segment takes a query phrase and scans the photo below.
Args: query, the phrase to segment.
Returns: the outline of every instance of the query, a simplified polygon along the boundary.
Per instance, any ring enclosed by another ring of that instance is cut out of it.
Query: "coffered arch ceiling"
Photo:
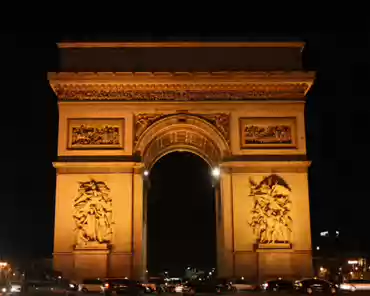
[[[222,159],[230,154],[230,149],[226,139],[223,136],[218,129],[208,122],[200,117],[188,114],[177,114],[170,115],[156,122],[146,129],[137,141],[135,149],[137,153],[141,155],[146,168],[151,169],[158,159],[167,154],[176,151],[184,151],[191,152],[201,157],[212,167],[218,166]]]

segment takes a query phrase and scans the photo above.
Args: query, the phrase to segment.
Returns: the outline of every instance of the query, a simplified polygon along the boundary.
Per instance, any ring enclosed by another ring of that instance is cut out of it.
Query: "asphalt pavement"
[[[297,293],[281,292],[251,291],[250,292],[246,291],[245,292],[229,293],[196,293],[195,296],[207,296],[205,295],[210,296],[214,295],[221,296],[236,296],[240,295],[241,296],[245,295],[256,296],[290,296],[295,295],[299,296],[300,294]],[[339,291],[337,295],[340,296],[370,296],[370,291],[343,292]],[[77,295],[75,296],[102,296],[102,294],[100,293],[77,293]],[[181,296],[184,294],[180,293],[162,293],[158,295],[165,296]],[[156,296],[159,294],[153,293],[151,294],[144,294],[144,296]],[[329,294],[321,293],[317,293],[313,295],[327,295]],[[301,294],[304,295],[306,294]]]

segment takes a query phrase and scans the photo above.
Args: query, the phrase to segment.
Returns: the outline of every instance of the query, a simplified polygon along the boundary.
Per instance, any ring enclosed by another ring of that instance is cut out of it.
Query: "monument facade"
[[[315,73],[304,71],[301,64],[301,55],[304,44],[297,42],[262,43],[60,43],[60,72],[48,74],[50,84],[58,98],[59,114],[58,159],[54,163],[57,173],[54,248],[54,268],[70,278],[81,279],[87,277],[126,277],[138,279],[144,277],[146,268],[146,175],[159,158],[174,151],[188,151],[202,157],[211,167],[221,170],[217,180],[216,207],[217,247],[217,270],[220,277],[240,277],[262,280],[274,276],[310,276],[312,271],[310,216],[307,171],[310,163],[306,156],[305,118],[304,114],[306,95],[313,82]]]

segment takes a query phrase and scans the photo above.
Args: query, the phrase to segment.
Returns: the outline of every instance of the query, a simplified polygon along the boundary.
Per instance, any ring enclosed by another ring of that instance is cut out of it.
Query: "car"
[[[22,290],[22,286],[23,286],[22,282],[11,281],[9,284],[10,288],[10,293],[20,293]]]
[[[238,279],[236,280],[231,282],[232,287],[236,290],[234,291],[253,291],[257,289],[258,287],[258,285],[251,282],[249,282],[243,279]]]
[[[370,291],[370,280],[358,279],[354,279],[352,280],[348,280],[339,285],[340,290],[345,291],[352,291],[350,292],[359,291]]]
[[[25,288],[25,294],[36,294],[41,296],[44,295],[51,295],[55,294],[69,296],[73,296],[75,295],[74,291],[71,291],[68,286],[65,285],[54,281],[31,281],[26,283]]]
[[[269,280],[264,282],[261,286],[262,291],[277,291],[275,292],[284,291],[294,291],[294,285],[293,281],[280,278],[276,279]]]
[[[143,285],[136,281],[131,280],[124,278],[110,278],[112,279],[107,279],[103,281],[103,285],[102,286],[103,292],[105,295],[118,294],[128,294],[132,296],[137,296],[141,295],[146,292],[145,291],[145,287]]]
[[[87,293],[88,292],[96,292],[100,293],[102,290],[102,280],[101,280],[97,278],[92,278],[94,279],[84,279],[81,284],[78,285],[78,291],[81,292]]]
[[[310,295],[316,292],[335,294],[337,293],[337,286],[334,284],[328,281],[322,279],[316,278],[308,278],[304,279],[295,281],[294,286],[296,291],[305,293]]]

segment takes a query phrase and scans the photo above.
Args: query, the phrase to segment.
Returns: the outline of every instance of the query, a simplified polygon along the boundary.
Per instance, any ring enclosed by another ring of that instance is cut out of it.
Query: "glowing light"
[[[324,271],[324,267],[320,267],[320,271],[323,272]]]
[[[350,260],[349,259],[348,264],[358,264],[358,261],[356,260]]]
[[[217,167],[213,169],[212,172],[212,176],[215,177],[219,177],[220,175],[220,169]]]
[[[329,234],[329,232],[327,231],[323,231],[325,232],[321,232],[320,235],[321,236],[328,236]]]
[[[318,246],[317,245],[316,250],[320,250],[320,246]]]
[[[147,170],[145,170],[143,174],[145,175],[143,176],[148,176],[149,175],[149,171]]]

